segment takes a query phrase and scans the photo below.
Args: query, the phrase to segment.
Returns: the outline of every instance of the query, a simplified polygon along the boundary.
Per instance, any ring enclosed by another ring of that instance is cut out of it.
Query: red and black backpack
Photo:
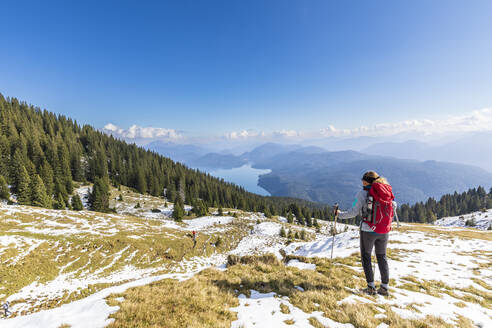
[[[367,200],[367,210],[362,220],[369,225],[374,232],[383,234],[388,233],[391,229],[391,225],[394,215],[393,204],[394,196],[392,192],[392,188],[389,184],[373,183],[368,191]]]

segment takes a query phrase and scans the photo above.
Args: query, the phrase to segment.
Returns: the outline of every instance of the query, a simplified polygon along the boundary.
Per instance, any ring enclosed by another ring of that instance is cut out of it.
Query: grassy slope
[[[471,320],[461,315],[456,315],[456,321],[445,320],[439,316],[427,315],[417,319],[406,318],[399,315],[395,308],[419,313],[419,306],[426,305],[415,302],[399,305],[399,300],[391,295],[385,302],[373,297],[362,296],[365,301],[356,301],[357,305],[344,301],[354,296],[352,290],[365,286],[365,280],[360,268],[359,256],[355,254],[347,257],[334,259],[287,256],[285,262],[294,258],[317,265],[315,271],[287,267],[284,263],[268,256],[247,258],[243,261],[235,259],[225,272],[212,269],[207,269],[186,282],[179,282],[168,280],[129,290],[122,294],[112,296],[109,300],[122,309],[111,317],[116,320],[109,327],[230,327],[237,315],[228,309],[238,306],[237,297],[241,294],[249,294],[250,290],[255,290],[263,293],[274,292],[281,296],[287,296],[292,304],[307,313],[322,311],[326,317],[341,323],[350,323],[357,327],[376,327],[382,323],[395,327],[475,327]],[[390,284],[404,296],[405,291],[421,293],[440,299],[452,297],[456,306],[463,308],[475,304],[492,310],[492,293],[471,286],[460,288],[452,287],[439,280],[427,280],[408,275],[397,280],[392,279]],[[414,251],[400,248],[403,243],[396,240],[389,245],[388,256],[391,260],[413,265],[408,261],[410,256],[423,251]],[[472,268],[480,276],[480,269],[492,267],[492,258],[489,250],[460,253],[464,256],[477,256],[476,267]],[[439,235],[439,228],[419,225],[405,225],[399,232],[425,231],[430,237],[447,238],[457,238],[450,232]],[[482,239],[489,240],[490,231],[485,237],[482,232],[470,230],[458,238]],[[486,289],[491,290],[492,286],[477,278],[472,278]],[[312,316],[309,322],[315,327],[324,327]],[[277,311],[285,312],[281,305]],[[299,291],[296,286],[302,287],[305,291]],[[293,320],[286,320],[285,323],[292,324]],[[120,302],[115,300],[122,297],[124,301]],[[151,299],[150,295],[159,295]]]
[[[33,299],[16,299],[11,305],[20,307],[19,314],[25,314],[42,309],[55,307],[84,297],[105,287],[150,274],[157,274],[188,269],[192,269],[194,257],[209,256],[215,253],[222,253],[232,248],[247,231],[241,231],[241,225],[228,224],[229,233],[223,235],[218,232],[212,233],[200,233],[195,249],[188,231],[167,228],[167,224],[176,224],[172,221],[165,220],[163,214],[150,212],[151,208],[164,207],[166,201],[155,197],[138,195],[125,188],[124,202],[111,201],[127,211],[133,211],[135,215],[97,213],[89,211],[50,210],[26,206],[0,206],[0,276],[2,280],[0,287],[0,302],[5,301],[8,296],[17,293],[37,296]],[[218,248],[210,244],[220,236],[223,242]],[[186,267],[179,267],[180,262],[184,259],[190,260]],[[132,210],[138,200],[142,204],[142,209]],[[47,295],[39,295],[44,287]],[[145,214],[152,218],[142,218]],[[116,189],[112,194],[119,194]]]
[[[126,214],[104,214],[86,211],[81,212],[48,210],[23,206],[0,206],[0,274],[2,281],[0,288],[0,303],[15,292],[36,297],[14,300],[18,315],[53,307],[81,298],[103,288],[145,275],[188,270],[194,265],[193,259],[219,253],[224,254],[237,247],[240,239],[246,237],[257,222],[245,218],[199,233],[198,245],[194,250],[188,231],[170,228],[172,221],[164,220],[164,213],[150,213],[151,208],[165,209],[165,200],[136,194],[126,188],[112,191],[111,206]],[[305,312],[320,311],[333,320],[353,324],[360,327],[374,327],[383,322],[391,326],[412,327],[444,327],[450,324],[434,317],[416,320],[404,319],[395,312],[391,304],[381,304],[376,299],[354,305],[339,302],[352,295],[351,290],[365,285],[357,255],[331,260],[320,258],[298,258],[303,261],[316,264],[316,271],[297,269],[276,261],[255,258],[242,264],[231,265],[225,272],[209,268],[184,283],[166,279],[146,286],[131,289],[121,295],[114,295],[107,299],[110,304],[120,304],[121,310],[113,315],[116,320],[112,327],[229,327],[236,317],[229,309],[238,305],[237,295],[248,294],[250,289],[288,296],[291,303]],[[401,291],[415,291],[441,298],[454,297],[456,306],[465,307],[472,303],[492,309],[491,294],[485,291],[492,288],[482,277],[492,266],[490,249],[469,251],[456,251],[456,256],[474,257],[474,266],[460,269],[473,271],[475,285],[457,289],[449,286],[439,280],[431,280],[409,275],[390,283]],[[465,229],[459,231],[424,225],[406,225],[399,229],[399,233],[424,232],[427,239],[473,239],[490,241],[492,233]],[[404,262],[408,267],[416,265],[415,256],[418,252],[405,249],[404,243],[392,240],[388,254],[390,260]],[[464,327],[471,326],[470,320],[458,316],[459,322],[454,324]],[[25,287],[31,285],[37,290],[46,290],[46,294],[30,292]],[[217,249],[210,244],[220,236],[223,242]],[[283,225],[287,228],[300,229],[275,219],[267,220]],[[386,317],[377,319],[378,307],[385,310]],[[404,309],[418,311],[417,304],[407,304]],[[285,243],[286,239],[274,237],[272,243]],[[315,326],[322,326],[314,317],[309,320]],[[321,230],[325,234],[330,228],[324,224]],[[188,260],[186,267],[179,265],[183,259]],[[134,209],[136,202],[141,203],[142,209]],[[301,286],[306,292],[299,292],[294,286]],[[121,192],[124,201],[116,200]],[[312,239],[314,231],[307,229]],[[267,250],[259,248],[258,255]],[[125,301],[116,300],[123,295]],[[59,287],[70,286],[67,290]]]

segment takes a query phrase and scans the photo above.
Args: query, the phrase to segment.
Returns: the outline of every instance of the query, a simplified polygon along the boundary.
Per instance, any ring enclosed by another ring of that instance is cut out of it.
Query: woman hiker
[[[339,219],[346,219],[361,215],[362,219],[360,227],[360,248],[362,263],[368,287],[362,290],[371,296],[377,294],[388,296],[389,271],[386,254],[389,233],[393,217],[397,218],[396,213],[396,207],[397,207],[391,187],[386,179],[380,176],[375,171],[368,171],[363,175],[362,180],[363,189],[359,191],[351,209],[347,212],[339,211]],[[377,291],[374,281],[374,274],[371,262],[371,256],[373,247],[375,247],[378,266],[381,276],[381,286]]]

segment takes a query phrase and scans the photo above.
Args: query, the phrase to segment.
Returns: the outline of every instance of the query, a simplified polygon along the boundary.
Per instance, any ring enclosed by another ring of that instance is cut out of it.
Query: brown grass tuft
[[[244,264],[257,265],[261,263],[269,265],[280,265],[280,261],[277,259],[275,255],[271,254],[264,254],[266,255],[256,256],[245,256],[229,255],[227,259],[227,266],[230,266],[238,264]]]

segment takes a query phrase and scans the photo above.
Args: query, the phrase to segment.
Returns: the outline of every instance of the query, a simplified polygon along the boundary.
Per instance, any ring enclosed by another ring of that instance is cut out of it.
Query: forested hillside
[[[295,199],[264,197],[247,192],[242,188],[185,166],[155,153],[119,140],[100,132],[88,125],[80,125],[75,121],[62,115],[57,115],[19,101],[15,98],[4,98],[0,93],[0,197],[6,199],[12,194],[16,195],[18,203],[52,208],[80,207],[78,196],[70,197],[74,188],[74,181],[95,183],[91,198],[92,210],[109,211],[109,185],[117,186],[122,185],[131,187],[141,193],[148,193],[155,196],[163,196],[173,202],[190,204],[199,207],[225,207],[264,212],[268,214],[287,213],[287,209],[297,207],[303,215],[321,218],[328,216],[329,210],[317,204]]]
[[[455,216],[492,208],[492,187],[488,194],[482,186],[477,188],[474,188],[462,193],[447,194],[441,197],[439,201],[437,201],[433,198],[429,198],[426,202],[419,202],[411,206],[404,204],[398,210],[399,216],[401,220],[410,222],[429,223],[444,217]]]

